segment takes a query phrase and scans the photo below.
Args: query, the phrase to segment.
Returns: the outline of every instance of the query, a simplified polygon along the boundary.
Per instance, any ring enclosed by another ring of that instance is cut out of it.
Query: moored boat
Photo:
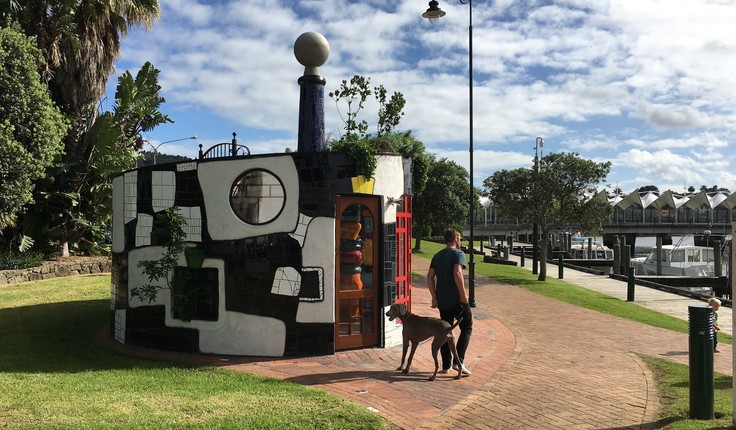
[[[716,256],[714,248],[710,247],[691,245],[662,245],[661,250],[661,276],[713,277],[717,275],[715,266]],[[657,276],[657,249],[655,248],[645,257],[632,258],[632,263],[635,268],[636,275]],[[721,258],[721,268],[720,275],[728,274],[728,258]]]

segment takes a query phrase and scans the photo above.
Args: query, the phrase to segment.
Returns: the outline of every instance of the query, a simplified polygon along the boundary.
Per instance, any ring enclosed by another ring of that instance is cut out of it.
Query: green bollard
[[[628,267],[627,297],[627,301],[634,301],[635,291],[635,267]]]
[[[564,272],[563,255],[561,252],[558,257],[558,277],[559,279],[563,279]]]
[[[689,393],[690,419],[714,420],[714,361],[713,316],[712,309],[708,306],[689,306]]]
[[[521,267],[525,267],[525,247],[522,247],[521,250],[520,261],[520,265]]]

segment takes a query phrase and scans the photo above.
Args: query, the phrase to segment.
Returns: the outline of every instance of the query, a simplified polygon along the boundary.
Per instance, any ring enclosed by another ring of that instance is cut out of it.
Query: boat
[[[690,245],[681,245],[662,245],[662,276],[709,277],[716,277],[715,262],[715,252],[713,247]],[[655,248],[645,257],[632,258],[631,261],[635,268],[635,275],[652,276],[657,276],[657,249]],[[721,275],[725,276],[728,272],[728,258],[722,254],[722,268]],[[721,249],[721,254],[726,248],[725,244]]]
[[[599,242],[580,236],[573,236],[571,239],[571,243],[569,251],[570,258],[574,260],[614,260],[614,254],[613,250]],[[590,245],[591,251],[589,256],[588,250]]]

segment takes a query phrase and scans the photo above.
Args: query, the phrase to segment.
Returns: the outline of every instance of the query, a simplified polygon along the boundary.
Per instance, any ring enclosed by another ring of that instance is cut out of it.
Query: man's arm
[[[436,273],[434,268],[430,268],[427,274],[427,286],[432,298],[431,308],[437,308],[437,299],[435,287],[436,287],[435,283],[435,279]]]
[[[460,302],[464,304],[468,304],[469,302],[467,293],[465,287],[463,272],[463,265],[459,264],[454,264],[454,277],[455,283],[458,289],[460,297]]]

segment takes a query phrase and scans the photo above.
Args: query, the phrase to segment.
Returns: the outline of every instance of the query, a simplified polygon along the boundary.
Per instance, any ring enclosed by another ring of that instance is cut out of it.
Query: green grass
[[[139,359],[117,354],[97,344],[94,337],[109,320],[109,275],[75,277],[9,286],[0,289],[0,429],[194,429],[395,429],[391,423],[362,407],[321,391],[296,384],[207,366],[194,366],[170,361]]]
[[[625,318],[646,324],[688,334],[688,322],[624,301],[548,276],[545,282],[541,282],[528,270],[520,267],[486,263],[476,258],[476,275],[485,276],[558,300],[589,309]],[[679,430],[730,429],[733,421],[732,376],[715,373],[714,378],[714,420],[697,420],[689,419],[689,366],[654,357],[642,356],[653,373],[662,403],[656,428]],[[429,258],[445,246],[440,244],[426,241],[421,241],[421,252],[413,251],[414,255],[423,258]],[[732,336],[719,332],[719,343],[732,344]]]
[[[694,420],[689,418],[690,411],[689,372],[688,366],[662,359],[646,356],[641,356],[653,373],[661,401],[659,415],[660,419],[656,428],[664,428],[674,430],[731,429],[733,420],[732,407],[732,377],[718,373],[714,373],[714,399],[713,408],[715,420]],[[705,405],[699,404],[702,408]]]
[[[548,265],[547,279],[543,282],[538,281],[538,276],[532,274],[530,270],[519,267],[488,263],[484,263],[481,258],[476,258],[475,270],[477,275],[484,276],[509,284],[558,300],[593,310],[617,316],[650,325],[683,333],[688,333],[688,322],[671,316],[642,307],[633,302],[628,302],[560,280],[556,278],[556,265]],[[429,258],[445,246],[433,242],[421,241],[422,251],[413,253],[419,257]],[[732,336],[725,333],[718,333],[718,341],[725,344],[733,344]],[[555,276],[550,276],[550,268],[555,269]]]

